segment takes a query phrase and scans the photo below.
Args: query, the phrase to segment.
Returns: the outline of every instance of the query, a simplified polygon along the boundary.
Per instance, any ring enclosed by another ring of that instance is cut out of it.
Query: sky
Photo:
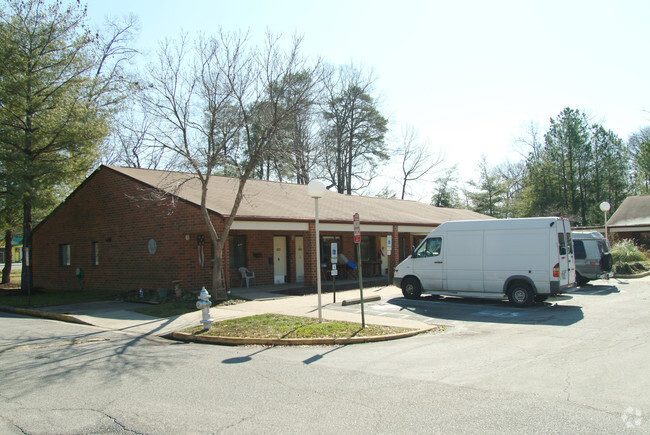
[[[249,31],[252,38],[260,41],[267,29],[289,37],[296,33],[304,36],[303,53],[334,65],[353,64],[372,72],[376,78],[375,91],[382,112],[390,121],[389,147],[398,145],[402,132],[407,126],[416,130],[432,155],[443,155],[445,168],[458,164],[458,175],[462,183],[477,179],[477,163],[484,154],[490,165],[519,160],[524,151],[515,141],[532,121],[545,133],[551,118],[556,118],[565,107],[579,109],[626,141],[631,133],[650,125],[650,0],[479,1],[351,0],[340,1],[276,0],[263,1],[245,0],[89,0],[88,13],[92,22],[99,24],[107,16],[136,15],[141,23],[136,46],[147,53],[154,54],[158,44],[166,38],[177,38],[181,32],[212,34],[220,27],[227,31]],[[394,164],[378,169],[381,175],[366,192],[374,194],[389,184],[400,169]],[[432,189],[430,181],[412,184],[409,199],[429,201]],[[398,193],[400,187],[393,183],[391,188]]]

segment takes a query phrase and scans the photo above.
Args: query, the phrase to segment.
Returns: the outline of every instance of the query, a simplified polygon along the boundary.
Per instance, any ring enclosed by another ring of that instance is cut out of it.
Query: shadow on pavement
[[[570,293],[575,293],[583,295],[591,295],[604,296],[609,295],[613,293],[620,293],[620,290],[616,286],[612,285],[593,285],[587,284],[587,285],[580,287],[576,290]]]
[[[555,300],[571,300],[570,296],[565,295],[543,303],[539,303],[527,308],[517,308],[505,301],[500,301],[470,298],[445,297],[438,299],[427,297],[417,300],[398,298],[390,299],[386,303],[401,307],[401,311],[407,311],[422,316],[438,319],[474,322],[481,322],[511,324],[542,324],[554,326],[567,326],[577,323],[585,317],[580,306],[562,305],[557,304]]]

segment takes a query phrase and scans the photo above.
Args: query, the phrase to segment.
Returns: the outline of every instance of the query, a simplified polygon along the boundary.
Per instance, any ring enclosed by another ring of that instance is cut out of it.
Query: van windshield
[[[418,258],[431,257],[438,256],[440,253],[442,242],[441,238],[431,238],[426,240],[417,248],[414,254],[414,258]]]

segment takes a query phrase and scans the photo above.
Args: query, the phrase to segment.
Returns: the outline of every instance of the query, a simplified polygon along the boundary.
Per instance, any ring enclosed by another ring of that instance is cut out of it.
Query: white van
[[[603,235],[597,231],[573,231],[572,234],[576,271],[576,277],[577,285],[582,287],[590,281],[603,278],[608,279],[612,274],[613,261],[612,254],[607,241]]]
[[[570,223],[567,219],[556,217],[468,221],[451,221],[442,224],[429,234],[407,259],[398,265],[394,274],[394,285],[401,287],[405,298],[416,299],[424,292],[441,295],[502,299],[506,296],[515,306],[526,306],[546,300],[550,295],[559,294],[576,287],[575,268]]]

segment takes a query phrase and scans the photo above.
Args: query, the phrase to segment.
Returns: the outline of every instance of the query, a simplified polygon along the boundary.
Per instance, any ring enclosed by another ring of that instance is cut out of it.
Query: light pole
[[[609,244],[608,234],[607,223],[607,213],[610,209],[611,208],[610,204],[606,201],[600,204],[600,210],[604,212],[605,222],[605,237],[608,244]]]
[[[318,304],[318,311],[319,323],[322,323],[322,314],[321,291],[321,268],[320,251],[319,228],[319,218],[318,199],[324,196],[326,189],[325,185],[320,180],[313,180],[307,185],[307,190],[310,197],[314,198],[315,202],[315,227],[316,249],[316,262],[317,282]]]

